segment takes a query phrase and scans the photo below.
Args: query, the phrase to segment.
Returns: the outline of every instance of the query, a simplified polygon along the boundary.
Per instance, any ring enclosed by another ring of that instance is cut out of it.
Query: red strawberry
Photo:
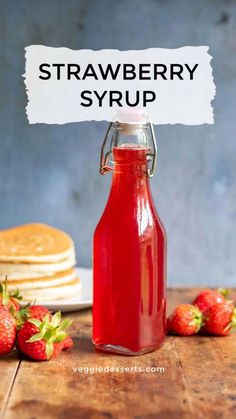
[[[20,351],[26,355],[33,359],[40,360],[45,360],[47,359],[46,352],[46,341],[41,339],[40,340],[35,342],[36,343],[29,343],[29,339],[36,335],[39,331],[39,329],[33,324],[28,321],[26,321],[23,326],[20,330],[17,335],[17,345]]]
[[[219,303],[215,304],[207,309],[204,315],[204,331],[214,335],[224,336],[229,334],[232,329],[236,327],[236,309],[232,303],[222,302],[224,303]]]
[[[63,348],[64,349],[68,349],[72,347],[73,347],[74,344],[72,338],[69,336],[68,336],[61,342],[63,345],[62,344]]]
[[[167,328],[168,332],[177,334],[183,336],[187,336],[195,334],[199,331],[202,325],[202,314],[198,308],[192,305],[188,304],[183,304],[178,306],[167,320]]]
[[[58,342],[54,343],[54,347],[53,351],[52,358],[56,358],[59,355],[62,350],[70,349],[73,345],[74,344],[72,338],[69,336],[68,336],[65,338],[60,342]]]
[[[9,292],[7,288],[7,276],[4,281],[0,283],[0,307],[6,308],[6,309],[11,311],[12,314],[19,311],[20,307],[20,303],[19,302],[22,298],[18,289],[12,292]]]
[[[12,315],[4,308],[0,308],[0,356],[4,355],[10,352],[12,349],[15,343],[16,335],[16,326],[15,321]]]
[[[50,320],[52,316],[50,311],[46,307],[39,305],[29,305],[29,304],[24,307],[20,309],[16,316],[16,320],[18,329],[22,327],[25,322],[32,318],[39,319],[37,320],[43,321],[44,317],[49,314],[49,318]]]
[[[205,289],[197,295],[197,297],[193,300],[192,304],[198,307],[203,313],[210,307],[216,303],[224,303],[226,300],[225,296],[226,297],[229,291],[222,289],[217,290]]]
[[[57,357],[62,350],[71,347],[72,344],[65,330],[72,322],[68,319],[61,321],[61,313],[57,311],[50,319],[50,313],[45,316],[42,321],[35,318],[29,318],[18,332],[17,337],[17,345],[20,351],[31,359],[38,360],[48,360]]]
[[[47,307],[38,305],[31,305],[33,306],[29,306],[28,310],[30,319],[31,318],[35,318],[42,321],[44,317],[48,314],[50,318],[52,317],[50,312]]]

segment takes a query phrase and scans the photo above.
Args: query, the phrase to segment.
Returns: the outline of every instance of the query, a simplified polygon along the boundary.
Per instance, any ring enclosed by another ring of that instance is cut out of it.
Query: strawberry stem
[[[9,292],[8,289],[8,285],[7,274],[4,281],[0,282],[0,293],[2,296],[2,303],[4,306],[8,304],[11,298],[17,300],[21,300],[22,298],[22,296],[20,294],[19,288],[14,291]]]
[[[7,287],[7,276],[6,276],[4,281],[1,284],[2,301],[3,306],[4,305],[7,305],[10,299],[9,292],[8,294]]]

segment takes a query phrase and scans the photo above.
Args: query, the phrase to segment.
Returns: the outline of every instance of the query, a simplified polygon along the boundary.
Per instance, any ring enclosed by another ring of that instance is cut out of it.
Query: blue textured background
[[[159,213],[165,225],[168,236],[168,281],[170,285],[235,285],[236,271],[236,150],[235,131],[236,121],[235,108],[236,86],[236,2],[232,0],[122,0],[116,1],[106,0],[92,1],[80,0],[48,1],[0,0],[0,56],[1,60],[0,95],[0,229],[31,221],[46,222],[68,231],[74,238],[78,251],[78,261],[81,266],[91,266],[92,234],[106,201],[111,176],[102,177],[98,175],[99,151],[106,127],[105,123],[81,123],[62,126],[50,125],[28,125],[25,113],[26,97],[22,76],[24,72],[24,47],[31,44],[68,47],[73,49],[92,48],[142,49],[152,47],[165,47],[172,48],[188,45],[209,45],[217,93],[214,101],[215,125],[191,127],[177,125],[154,127],[158,138],[159,163],[158,172],[152,181],[152,189]]]

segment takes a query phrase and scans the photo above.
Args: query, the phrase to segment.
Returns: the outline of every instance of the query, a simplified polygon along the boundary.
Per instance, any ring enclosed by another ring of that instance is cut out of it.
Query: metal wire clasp
[[[108,127],[104,140],[102,145],[100,157],[100,174],[103,175],[113,170],[113,167],[108,165],[107,163],[109,158],[110,153],[111,155],[111,150],[112,144],[110,144],[110,149],[105,154],[105,149],[107,140],[108,138],[109,132],[113,124],[112,122],[111,122]]]
[[[104,176],[107,172],[111,172],[113,170],[113,166],[109,165],[109,157],[112,153],[113,139],[112,137],[110,143],[109,151],[105,151],[109,133],[113,125],[112,121],[108,127],[102,146],[101,150],[100,159],[100,174]],[[150,129],[151,139],[152,144],[151,147],[151,151],[147,154],[147,158],[150,163],[151,161],[151,167],[149,167],[147,172],[148,176],[148,177],[152,177],[154,173],[156,167],[157,159],[157,148],[155,135],[152,124],[153,123],[149,122],[147,123]]]
[[[151,135],[152,144],[153,148],[153,152],[148,154],[149,159],[152,160],[151,166],[152,167],[148,168],[148,176],[151,177],[152,177],[156,168],[157,162],[157,147],[155,135],[152,123],[150,121],[149,124]]]

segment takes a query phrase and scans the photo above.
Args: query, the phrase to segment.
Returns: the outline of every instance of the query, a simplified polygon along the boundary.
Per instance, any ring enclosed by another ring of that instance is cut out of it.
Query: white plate
[[[77,297],[72,299],[56,300],[41,301],[37,300],[37,304],[46,306],[47,307],[54,312],[59,310],[62,312],[66,312],[75,311],[87,308],[92,306],[92,269],[82,268],[76,268],[77,272],[82,284],[82,288],[80,293]]]

